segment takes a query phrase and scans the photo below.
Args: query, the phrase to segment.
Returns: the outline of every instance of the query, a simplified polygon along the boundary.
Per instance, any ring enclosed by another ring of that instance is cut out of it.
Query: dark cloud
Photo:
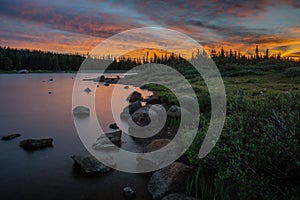
[[[265,13],[269,10],[276,7],[285,5],[289,9],[300,9],[300,1],[296,0],[246,0],[242,1],[232,0],[214,0],[206,1],[202,0],[194,1],[171,0],[161,1],[141,1],[133,0],[124,2],[120,0],[113,1],[91,0],[86,1],[80,0],[76,1],[68,0],[63,1],[31,0],[26,1],[20,0],[12,0],[8,1],[1,1],[0,10],[0,25],[6,25],[8,21],[14,20],[16,23],[10,26],[3,26],[0,30],[1,41],[16,40],[40,41],[37,36],[41,35],[46,31],[51,31],[47,34],[55,35],[57,31],[69,37],[68,33],[77,34],[87,37],[91,36],[104,39],[122,31],[132,28],[148,26],[162,26],[182,31],[193,37],[205,45],[223,45],[220,43],[229,44],[241,44],[245,45],[262,44],[271,44],[275,45],[277,50],[291,48],[282,42],[294,42],[295,38],[291,38],[287,35],[277,34],[281,31],[284,32],[289,22],[297,19],[288,19],[286,21],[271,21],[275,25],[258,26],[264,19],[259,18],[261,14]],[[35,30],[36,34],[31,30],[31,23],[41,28]],[[18,23],[23,25],[19,28]],[[280,31],[276,25],[281,27]]]

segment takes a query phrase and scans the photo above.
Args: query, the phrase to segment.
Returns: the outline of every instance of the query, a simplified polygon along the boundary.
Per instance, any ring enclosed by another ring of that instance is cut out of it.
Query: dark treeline
[[[148,52],[144,57],[140,58],[124,57],[114,58],[108,57],[100,59],[93,59],[90,55],[86,56],[75,54],[62,54],[35,50],[21,49],[14,49],[7,47],[0,47],[0,70],[8,71],[24,69],[31,70],[63,71],[74,71],[78,70],[83,61],[88,57],[90,64],[96,67],[100,62],[105,60],[109,63],[111,63],[108,68],[110,70],[129,70],[136,66],[147,63],[157,63],[175,67],[177,68],[187,66],[190,64],[183,58],[173,53],[167,53],[158,55],[154,53],[150,56]],[[241,65],[243,66],[273,64],[283,64],[289,67],[293,66],[299,63],[299,60],[295,60],[292,58],[286,57],[282,57],[280,53],[275,55],[270,53],[269,48],[261,52],[257,45],[253,55],[246,55],[234,50],[225,50],[222,48],[219,50],[211,49],[209,56],[204,50],[202,52],[198,51],[192,54],[192,59],[207,59],[211,57],[219,68],[230,65],[238,66]]]
[[[74,54],[61,54],[57,53],[40,51],[36,50],[20,49],[14,49],[7,47],[0,47],[0,70],[8,71],[15,70],[25,69],[32,70],[38,70],[61,71],[72,71],[78,69],[85,58],[85,57],[80,55]]]
[[[211,57],[217,65],[217,66],[221,66],[228,63],[234,63],[238,65],[251,65],[260,64],[261,62],[266,63],[266,61],[271,62],[279,61],[280,62],[299,62],[299,60],[297,60],[291,57],[282,57],[280,52],[276,54],[271,54],[269,49],[260,50],[258,46],[258,44],[255,48],[255,53],[254,51],[252,55],[249,55],[243,54],[235,50],[230,49],[226,50],[222,48],[218,51],[214,49],[211,49],[210,54]]]

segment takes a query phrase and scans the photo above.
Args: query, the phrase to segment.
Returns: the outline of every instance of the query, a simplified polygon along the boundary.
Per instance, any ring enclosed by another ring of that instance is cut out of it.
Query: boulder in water
[[[86,107],[82,106],[78,106],[74,108],[73,111],[73,115],[79,117],[85,117],[89,116],[90,112],[90,109]]]
[[[33,149],[31,150],[36,149],[50,147],[54,146],[53,145],[53,139],[51,138],[47,138],[45,139],[26,139],[21,141],[19,145],[20,146],[24,148],[25,149],[29,149],[27,150]]]
[[[140,93],[136,91],[132,92],[127,98],[127,100],[131,103],[138,101],[144,100],[143,99],[143,98],[141,94],[142,93]]]
[[[77,164],[87,173],[89,174],[94,173],[105,173],[111,171],[111,168],[103,164],[99,161],[93,156],[89,155],[74,155],[70,157],[74,160],[74,162]],[[112,159],[112,160],[107,160],[111,162],[112,166],[114,163],[112,158],[106,158],[108,159]]]
[[[21,134],[12,134],[8,135],[2,136],[2,140],[11,140],[17,137],[21,136]]]

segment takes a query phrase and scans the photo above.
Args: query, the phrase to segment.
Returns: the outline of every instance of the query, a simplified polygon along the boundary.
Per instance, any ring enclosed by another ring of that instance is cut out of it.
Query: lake
[[[28,199],[32,200],[37,199],[41,200],[60,199],[69,199],[76,200],[87,199],[91,200],[95,199],[114,200],[123,199],[122,194],[122,189],[127,186],[132,187],[135,191],[138,199],[152,199],[150,195],[147,191],[147,184],[150,176],[143,174],[133,174],[116,171],[112,171],[106,174],[88,175],[84,173],[81,169],[73,164],[74,163],[70,156],[76,154],[89,154],[80,140],[75,127],[72,114],[72,94],[74,79],[77,74],[0,74],[0,89],[1,93],[0,104],[0,136],[16,133],[20,133],[22,136],[10,141],[0,141],[0,187],[1,199]],[[107,87],[100,85],[96,90],[96,110],[101,126],[106,127],[105,131],[109,130],[108,125],[114,122],[111,112],[110,105],[110,94],[113,89],[113,84]],[[29,152],[18,146],[20,141],[27,138],[44,138],[49,137],[54,138],[54,147]],[[139,151],[139,146],[127,135],[122,136],[123,148],[135,151]],[[125,87],[121,85],[116,85],[121,94]],[[119,102],[123,104],[127,96],[122,96]],[[143,91],[144,96],[152,94],[147,91]],[[53,81],[48,80],[53,77]],[[90,95],[85,93],[82,91],[84,95]]]

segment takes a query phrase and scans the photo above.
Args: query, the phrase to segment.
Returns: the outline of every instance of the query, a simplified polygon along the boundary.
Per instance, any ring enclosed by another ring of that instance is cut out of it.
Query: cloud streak
[[[197,40],[207,48],[216,47],[228,47],[243,51],[257,44],[265,48],[269,48],[275,51],[288,50],[296,50],[300,36],[300,32],[297,26],[300,22],[300,2],[295,0],[287,0],[275,1],[267,0],[257,1],[247,0],[243,1],[227,0],[197,1],[149,1],[141,3],[135,0],[123,2],[118,0],[113,2],[98,0],[70,0],[50,2],[45,0],[31,0],[27,1],[17,0],[1,2],[0,10],[0,45],[6,45],[17,47],[47,49],[47,46],[57,51],[85,52],[93,47],[96,43],[117,33],[133,28],[148,26],[159,26],[173,29],[184,32]]]

